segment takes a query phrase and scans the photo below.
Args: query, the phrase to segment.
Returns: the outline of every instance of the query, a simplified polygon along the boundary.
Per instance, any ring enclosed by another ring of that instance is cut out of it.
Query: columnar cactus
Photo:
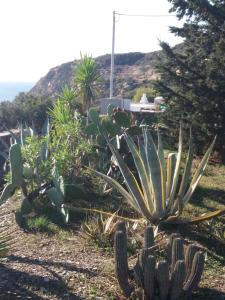
[[[169,278],[169,266],[168,262],[164,260],[165,261],[160,261],[157,266],[156,273],[156,279],[158,283],[159,292],[159,296],[161,300],[165,300],[168,299],[169,289],[169,283],[170,285]]]
[[[196,245],[188,245],[187,248],[184,244],[184,240],[176,235],[170,235],[167,251],[167,260],[163,260],[156,263],[154,248],[153,230],[150,226],[145,229],[144,240],[144,248],[140,250],[137,261],[133,269],[129,271],[128,267],[127,252],[127,238],[125,224],[120,222],[115,233],[115,241],[114,245],[115,251],[115,255],[116,275],[121,289],[126,297],[134,296],[145,300],[177,300],[186,295],[190,296],[193,290],[197,288],[200,281],[204,266],[204,255]]]
[[[149,248],[153,246],[154,246],[154,234],[151,226],[147,226],[145,229],[144,236],[144,248]]]
[[[127,241],[126,232],[122,231],[117,231],[116,230],[114,244],[115,242],[115,249],[116,273],[120,287],[123,291],[124,295],[127,297],[130,295],[133,290],[133,288],[130,284],[128,278],[128,272],[127,251]]]

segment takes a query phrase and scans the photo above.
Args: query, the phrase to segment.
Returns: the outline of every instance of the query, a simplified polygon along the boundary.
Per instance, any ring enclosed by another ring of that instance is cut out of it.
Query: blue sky
[[[0,0],[0,32],[1,39],[0,72],[0,81],[31,81],[36,82],[47,73],[49,69],[65,62],[71,61],[80,57],[80,52],[92,54],[94,57],[111,52],[112,28],[112,12],[114,10],[120,13],[162,15],[167,14],[170,6],[167,0],[48,0]],[[158,43],[158,39],[164,40],[174,45],[182,41],[168,32],[168,25],[181,25],[175,17],[153,18],[116,16],[116,37],[115,52],[119,53],[139,51],[142,52],[150,52],[159,49]]]

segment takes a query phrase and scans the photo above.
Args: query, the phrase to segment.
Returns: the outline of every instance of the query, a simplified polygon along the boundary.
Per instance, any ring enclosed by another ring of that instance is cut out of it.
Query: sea
[[[0,102],[3,101],[11,101],[21,92],[27,92],[36,84],[33,82],[0,82]]]

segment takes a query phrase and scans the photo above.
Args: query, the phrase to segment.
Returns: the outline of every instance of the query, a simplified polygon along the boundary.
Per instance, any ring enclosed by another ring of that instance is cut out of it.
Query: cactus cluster
[[[84,132],[89,135],[101,134],[98,129],[99,124],[105,127],[108,133],[111,137],[113,137],[117,135],[121,135],[123,132],[125,130],[130,132],[130,134],[138,132],[141,133],[141,131],[139,127],[135,125],[132,125],[132,121],[129,114],[125,112],[113,107],[112,105],[108,105],[107,115],[101,116],[99,114],[96,109],[93,108],[89,110],[89,118],[93,122],[89,124],[84,128]]]
[[[141,134],[141,128],[133,123],[129,114],[123,111],[118,110],[111,105],[109,105],[107,115],[102,116],[98,113],[96,109],[93,108],[89,110],[89,118],[91,121],[91,123],[85,126],[83,130],[86,135],[90,136],[95,137],[96,143],[101,147],[107,147],[107,142],[105,136],[102,132],[101,127],[106,131],[109,138],[116,148],[122,150],[121,148],[124,148],[125,142],[122,146],[122,137],[124,132],[128,132],[131,136]]]
[[[127,251],[127,237],[125,224],[122,222],[118,224],[115,234],[114,244],[115,258],[115,269],[118,282],[121,289],[125,297],[135,297],[135,299],[156,300],[174,300],[183,299],[182,296],[190,296],[193,290],[197,288],[200,281],[204,266],[204,255],[196,245],[190,244],[185,247],[184,240],[175,234],[171,234],[166,250],[166,260],[162,260],[157,263],[155,256],[154,236],[152,227],[146,227],[144,237],[144,244],[143,249],[140,250],[137,261],[132,270],[129,270],[128,266]]]
[[[83,132],[89,137],[92,142],[95,149],[99,156],[97,169],[102,172],[112,176],[117,180],[122,175],[118,174],[118,168],[114,158],[109,148],[107,143],[106,136],[123,157],[126,162],[132,169],[134,166],[133,161],[130,157],[130,152],[126,144],[124,137],[124,132],[128,133],[132,136],[135,136],[141,134],[141,128],[132,122],[131,116],[126,112],[120,110],[112,105],[109,105],[107,115],[100,115],[97,110],[93,108],[89,110],[89,119],[90,123],[83,128]]]

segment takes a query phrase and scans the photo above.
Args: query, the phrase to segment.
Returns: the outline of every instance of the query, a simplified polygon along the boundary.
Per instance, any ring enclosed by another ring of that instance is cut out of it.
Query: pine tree
[[[158,68],[161,78],[156,84],[161,93],[168,101],[168,109],[163,118],[167,125],[173,128],[177,128],[180,120],[189,127],[191,125],[195,134],[195,144],[199,150],[208,144],[215,135],[217,135],[217,149],[224,163],[225,161],[225,1],[221,0],[168,0],[172,5],[170,12],[175,12],[179,19],[185,18],[182,28],[174,27],[170,28],[171,32],[178,36],[182,37],[185,41],[180,46],[173,49],[165,42],[161,42],[161,46],[163,50],[164,54],[163,60],[158,64]]]

